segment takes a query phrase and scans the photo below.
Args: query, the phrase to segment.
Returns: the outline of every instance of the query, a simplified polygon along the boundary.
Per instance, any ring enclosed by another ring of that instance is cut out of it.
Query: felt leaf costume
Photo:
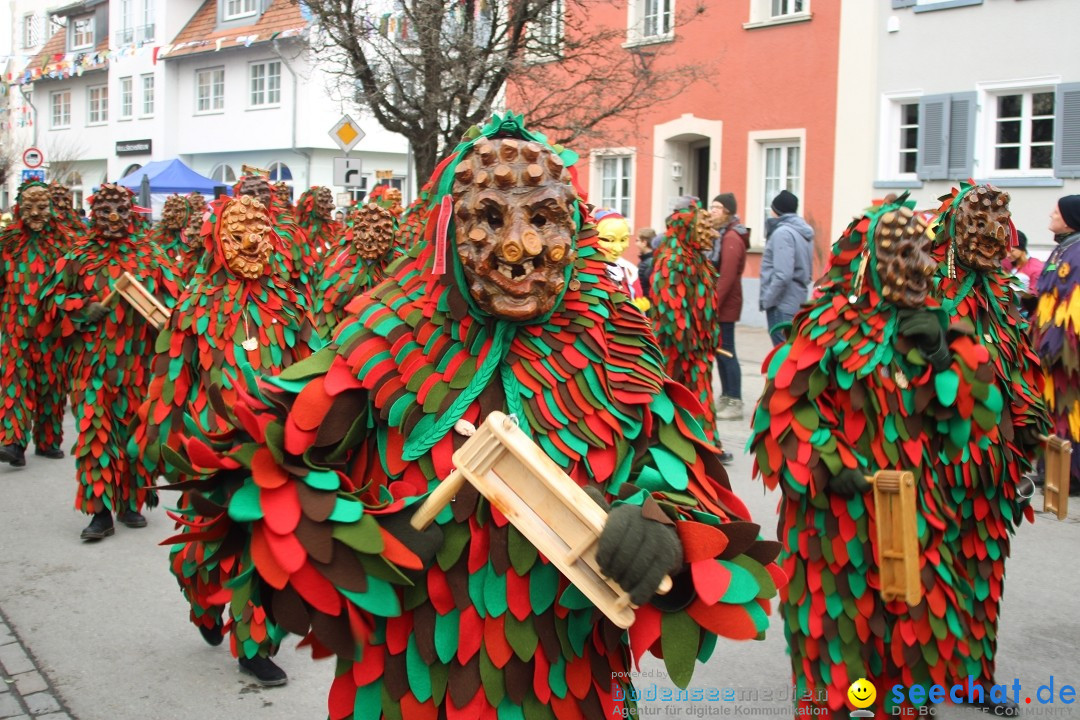
[[[202,239],[207,260],[188,284],[158,339],[147,400],[139,410],[140,422],[129,448],[151,473],[166,465],[161,457],[164,446],[178,452],[185,421],[196,423],[202,432],[215,433],[224,430],[220,420],[237,401],[236,378],[252,371],[277,372],[308,356],[322,346],[309,315],[292,288],[258,257],[249,268],[234,269],[223,246],[238,243],[241,235],[262,232],[267,262],[269,258],[269,220],[264,207],[248,196],[235,200],[225,197],[215,202]],[[204,495],[194,504],[185,495],[175,517],[181,530],[171,551],[170,567],[191,607],[191,622],[206,628],[222,628],[222,608],[232,599],[227,582],[250,569],[250,561],[217,563],[215,559],[224,539],[208,537],[200,530],[213,518],[205,515],[208,507],[222,510],[229,505],[230,494],[223,488],[221,493]],[[250,596],[231,604],[232,651],[246,657],[273,654],[283,632],[269,621],[258,597]]]
[[[298,225],[295,214],[286,194],[281,187],[271,185],[266,177],[251,175],[242,177],[234,187],[234,195],[249,195],[257,199],[268,209],[273,229],[272,243],[274,251],[271,260],[277,272],[290,282],[305,302],[305,307],[313,307],[311,302],[314,278],[311,271],[317,262],[317,257],[302,228]]]
[[[1074,448],[1070,475],[1073,490],[1080,484],[1080,233],[1074,233],[1063,240],[1052,253],[1037,284],[1038,303],[1034,318],[1034,330],[1033,341],[1040,359],[1044,380],[1044,398],[1053,423],[1053,434],[1071,441]]]
[[[1043,400],[1043,377],[1014,288],[1000,264],[1015,233],[1010,220],[1008,194],[991,186],[965,183],[944,198],[936,226],[935,258],[940,262],[935,281],[938,295],[955,332],[968,334],[989,353],[994,387],[1004,402],[999,423],[988,431],[980,423],[952,436],[956,447],[941,453],[943,490],[960,520],[959,533],[952,542],[953,552],[960,556],[973,583],[969,588],[973,619],[968,640],[969,656],[961,673],[985,682],[993,682],[997,639],[997,624],[1004,581],[1004,566],[1010,550],[1010,536],[1025,515],[1033,521],[1033,510],[1017,491],[1022,475],[1031,468],[1040,444],[1037,437],[1049,430],[1049,420]]]
[[[704,409],[703,424],[710,436],[715,437],[715,407],[712,394],[712,363],[719,344],[720,326],[716,319],[718,308],[714,289],[718,273],[715,267],[706,257],[715,236],[707,213],[695,199],[690,207],[676,211],[668,217],[665,238],[655,252],[651,292],[653,328],[658,343],[664,354],[666,372],[673,380],[686,385]]]
[[[155,224],[147,235],[147,240],[159,246],[181,272],[180,277],[184,278],[183,269],[186,265],[186,255],[188,251],[188,245],[184,233],[189,224],[192,209],[187,198],[173,193],[167,197],[163,207],[161,220]]]
[[[126,449],[139,404],[145,397],[157,331],[127,303],[121,300],[99,322],[88,321],[88,305],[102,301],[125,271],[131,273],[145,288],[170,308],[178,295],[175,267],[161,249],[136,235],[129,189],[104,183],[91,201],[94,225],[88,235],[61,260],[43,295],[59,318],[62,336],[71,343],[72,405],[79,434],[74,451],[79,485],[74,507],[85,512],[139,510],[143,504],[156,504],[152,477],[140,463],[131,461]]]
[[[575,156],[550,146],[511,115],[474,130],[436,171],[433,195],[423,217],[425,240],[392,266],[389,278],[355,300],[332,345],[275,377],[259,381],[235,410],[243,428],[227,436],[188,442],[187,457],[204,471],[203,487],[240,481],[237,499],[207,532],[249,532],[257,582],[274,588],[274,618],[290,631],[306,634],[317,655],[337,654],[339,671],[328,698],[330,718],[602,718],[625,709],[628,684],[617,676],[646,651],[662,654],[675,681],[686,685],[696,659],[710,657],[717,635],[741,640],[763,636],[770,600],[784,579],[774,564],[775,544],[762,541],[693,416],[701,411],[685,389],[666,379],[646,320],[614,288],[564,167]],[[467,485],[437,519],[445,538],[428,569],[386,528],[401,505],[416,502],[452,470],[451,454],[465,439],[450,429],[461,419],[477,424],[494,410],[515,413],[521,426],[577,483],[599,487],[645,515],[675,523],[688,567],[676,573],[676,606],[645,605],[628,634],[614,627],[499,513]],[[523,224],[541,212],[545,222]],[[516,195],[495,190],[523,187]]]
[[[335,206],[332,191],[327,187],[316,186],[310,188],[302,193],[297,202],[297,223],[305,233],[312,250],[308,260],[314,264],[311,270],[313,288],[321,280],[321,267],[326,261],[326,254],[338,244],[338,239],[344,231],[342,224],[334,221],[333,216]]]
[[[42,288],[47,278],[71,244],[71,230],[64,225],[61,212],[53,205],[49,187],[39,181],[21,185],[14,210],[15,220],[0,232],[0,315],[4,322],[2,332],[4,340],[0,345],[0,366],[2,394],[0,405],[0,445],[16,445],[25,449],[32,437],[38,450],[59,449],[62,443],[67,381],[64,347],[55,328],[55,317],[45,317],[41,310]]]
[[[389,211],[373,203],[369,203],[354,213],[354,221],[345,231],[345,246],[323,265],[323,276],[316,292],[315,320],[320,332],[327,339],[332,338],[336,328],[348,315],[347,307],[354,298],[372,288],[386,277],[387,265],[401,253],[395,246],[396,220]]]
[[[899,329],[902,313],[929,312],[943,328],[942,312],[927,294],[934,267],[923,222],[915,217],[905,195],[896,203],[870,209],[852,222],[834,245],[830,265],[818,295],[796,315],[789,340],[765,358],[766,387],[755,411],[750,448],[755,453],[755,468],[769,488],[782,488],[778,532],[783,568],[791,580],[780,599],[798,698],[809,692],[812,702],[843,713],[848,686],[862,676],[879,687],[952,682],[969,623],[965,575],[957,553],[946,541],[958,531],[952,505],[939,488],[937,449],[955,449],[952,438],[969,432],[972,425],[994,428],[1001,410],[1001,395],[988,384],[988,353],[965,336],[954,341],[939,373],[933,370],[916,347]],[[862,475],[885,469],[910,470],[915,474],[923,599],[917,606],[881,601],[873,494],[837,492],[830,484],[846,467]],[[878,693],[878,711],[892,712],[888,693]],[[937,391],[945,377],[954,387],[950,400]]]

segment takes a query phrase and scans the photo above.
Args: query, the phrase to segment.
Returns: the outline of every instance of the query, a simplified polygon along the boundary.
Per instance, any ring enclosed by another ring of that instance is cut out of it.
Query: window
[[[360,182],[359,186],[350,187],[346,189],[349,195],[350,200],[350,204],[358,204],[363,202],[363,201],[367,195],[368,176],[363,176],[359,178]]]
[[[224,110],[224,68],[216,68],[204,69],[196,71],[196,113],[202,113],[219,112]]]
[[[1055,128],[1055,94],[1053,90],[1035,91],[997,95],[989,99],[987,105],[994,114],[992,125],[992,147],[991,167],[994,172],[1012,175],[1035,174],[1051,174],[1053,167],[1053,155]]]
[[[130,77],[122,77],[120,80],[120,119],[131,119],[133,111],[133,79]]]
[[[38,45],[37,19],[34,14],[27,14],[23,16],[22,29],[22,48],[30,48]]]
[[[71,121],[71,94],[70,90],[65,90],[51,93],[50,97],[51,113],[51,127],[55,129],[70,127]]]
[[[808,8],[809,0],[771,0],[770,18],[776,18],[798,14],[806,12]]]
[[[211,170],[210,175],[211,179],[222,184],[234,184],[237,180],[235,172],[228,164],[222,163],[216,166]]]
[[[155,105],[155,77],[151,74],[146,74],[141,76],[142,86],[142,116],[146,117],[154,115]]]
[[[227,21],[249,16],[257,13],[257,0],[224,0],[224,8],[223,19]]]
[[[136,163],[130,165],[125,169],[121,175],[121,179],[128,176],[142,168],[141,164]]]
[[[628,6],[630,30],[628,39],[631,43],[638,42],[650,42],[670,39],[673,33],[673,10],[674,0],[629,0]]]
[[[250,90],[250,107],[275,106],[280,104],[281,96],[281,63],[277,61],[253,63],[249,66]]]
[[[269,179],[271,183],[284,182],[291,185],[293,178],[290,168],[285,164],[278,161],[271,163],[268,169],[269,173]]]
[[[917,102],[913,103],[903,103],[898,106],[900,116],[898,130],[897,175],[914,175],[917,167],[919,106]]]
[[[563,39],[565,15],[565,7],[564,0],[554,0],[551,4],[541,12],[535,21],[530,33],[531,39],[535,44],[536,48],[542,59],[549,59],[545,56],[559,52]]]
[[[801,172],[801,146],[798,142],[790,143],[766,143],[763,148],[764,156],[762,199],[765,210],[765,219],[771,217],[769,210],[773,200],[781,191],[786,189],[802,199]]]
[[[94,16],[87,16],[81,18],[73,19],[70,25],[69,48],[71,51],[90,48],[94,45]]]
[[[109,85],[96,85],[98,86],[86,88],[86,125],[99,125],[109,121]]]
[[[631,215],[632,183],[632,156],[608,156],[599,158],[601,186],[601,206],[615,210],[628,219]]]
[[[121,28],[120,33],[117,39],[122,43],[128,43],[132,42],[132,33],[134,26],[134,4],[135,0],[120,0],[120,22]]]
[[[142,25],[140,35],[139,41],[144,43],[155,40],[155,24],[153,10],[154,0],[144,0]]]

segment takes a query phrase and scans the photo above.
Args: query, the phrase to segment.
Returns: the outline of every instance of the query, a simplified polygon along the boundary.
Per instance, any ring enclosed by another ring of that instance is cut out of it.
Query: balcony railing
[[[117,31],[114,35],[114,42],[116,46],[123,46],[133,44],[143,44],[154,41],[156,37],[156,28],[155,24],[147,24],[141,26],[126,28]]]

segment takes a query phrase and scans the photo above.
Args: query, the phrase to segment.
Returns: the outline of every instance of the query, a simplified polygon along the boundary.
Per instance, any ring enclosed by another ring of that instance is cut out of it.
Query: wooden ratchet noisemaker
[[[122,297],[159,332],[168,321],[170,313],[130,272],[125,271],[121,277],[117,279],[112,290],[100,301],[107,306],[113,306]]]
[[[1039,437],[1045,444],[1045,478],[1043,491],[1044,499],[1044,512],[1055,514],[1059,520],[1064,520],[1068,514],[1068,507],[1072,450],[1071,443],[1055,435]]]
[[[916,485],[914,474],[909,471],[880,470],[865,479],[873,484],[876,527],[876,536],[880,581],[880,595],[884,601],[903,600],[910,606],[916,606],[922,599],[923,589],[920,576],[920,550],[917,524]]]
[[[425,529],[468,481],[496,508],[603,613],[619,628],[628,628],[635,620],[634,608],[629,597],[616,582],[603,576],[596,561],[597,542],[608,514],[504,413],[492,412],[474,434],[452,455],[456,470],[435,488],[414,514],[411,523],[418,530]],[[671,589],[671,578],[665,575],[657,592],[663,594]]]

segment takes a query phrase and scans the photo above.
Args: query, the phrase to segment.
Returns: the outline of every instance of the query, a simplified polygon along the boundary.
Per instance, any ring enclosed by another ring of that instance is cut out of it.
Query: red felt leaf
[[[332,397],[325,391],[324,376],[314,376],[296,398],[289,415],[293,423],[301,430],[308,431],[317,429],[322,422],[332,403]]]
[[[699,417],[705,413],[698,398],[693,395],[687,388],[682,385],[671,380],[665,380],[664,385],[664,389],[673,403],[677,406],[687,410],[692,416]]]
[[[457,661],[463,665],[469,662],[474,655],[479,651],[483,636],[484,624],[475,607],[470,605],[461,611],[459,621],[459,644],[457,654]],[[536,656],[540,657],[541,653]]]
[[[640,668],[640,659],[652,646],[659,639],[661,632],[661,612],[654,607],[647,605],[639,608],[635,613],[635,620],[628,630],[631,651],[635,667]]]
[[[259,574],[268,584],[277,589],[283,589],[289,581],[289,575],[276,560],[265,537],[267,531],[259,524],[252,533],[251,540],[251,557]]]
[[[725,550],[728,544],[728,538],[721,530],[701,523],[687,521],[677,523],[676,528],[683,546],[684,562],[691,563],[717,557]]]
[[[311,564],[306,562],[291,578],[291,583],[301,596],[315,608],[327,614],[337,616],[341,611],[341,596],[333,585],[324,577],[317,572]]]
[[[433,566],[427,574],[428,597],[439,616],[448,614],[454,607],[454,599],[445,574],[439,566]],[[512,604],[513,596],[510,591],[508,582],[508,599]],[[527,603],[528,597],[527,591],[525,597]]]
[[[552,694],[549,679],[549,663],[542,650],[534,654],[534,668],[533,689],[534,693],[539,701],[544,704],[548,704]]]
[[[328,699],[328,709],[331,720],[343,720],[353,714],[357,686],[347,673],[336,677],[332,684]]]
[[[409,637],[412,631],[412,617],[411,613],[405,613],[395,617],[388,618],[386,622],[386,629],[385,631],[387,651],[392,655],[396,656],[406,652]]]
[[[384,529],[380,528],[384,543],[384,548],[382,554],[385,559],[394,564],[402,568],[417,570],[422,570],[423,564],[419,557],[399,540],[390,533]]]
[[[752,618],[746,610],[739,606],[727,605],[706,605],[700,600],[696,600],[686,609],[691,617],[704,628],[720,636],[732,639],[743,640],[755,639],[758,631]]]
[[[352,668],[352,679],[357,687],[363,687],[381,678],[384,672],[385,662],[385,648],[381,645],[364,645],[362,657],[359,662],[354,662]]]
[[[690,568],[695,589],[700,599],[707,604],[712,605],[716,604],[728,589],[731,581],[731,572],[717,561],[712,559],[705,559],[690,563]]]
[[[295,530],[299,522],[301,514],[301,505],[295,483],[288,483],[276,487],[265,489],[260,493],[260,503],[263,510],[266,524],[273,532],[281,535],[292,534]]]
[[[489,616],[484,620],[484,646],[490,659],[497,668],[503,668],[513,655],[513,650],[506,638],[504,627],[504,620],[502,616],[497,617]]]
[[[569,691],[572,695],[580,700],[585,697],[592,683],[592,676],[587,653],[585,656],[575,657],[568,662],[566,666],[566,679]]]
[[[275,559],[284,571],[291,574],[297,571],[305,564],[307,557],[307,552],[297,537],[293,534],[279,534],[267,528],[265,538]]]
[[[529,578],[520,576],[511,567],[506,574],[506,593],[509,611],[518,621],[525,621],[532,612],[530,603]]]

